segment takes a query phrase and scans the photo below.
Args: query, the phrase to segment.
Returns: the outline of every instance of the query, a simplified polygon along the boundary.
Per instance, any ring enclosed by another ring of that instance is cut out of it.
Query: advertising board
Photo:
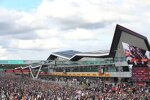
[[[147,81],[149,78],[149,69],[146,67],[133,67],[132,70],[132,79],[135,81]]]

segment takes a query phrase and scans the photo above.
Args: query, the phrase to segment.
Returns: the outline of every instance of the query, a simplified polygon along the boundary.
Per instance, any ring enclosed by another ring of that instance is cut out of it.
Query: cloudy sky
[[[20,59],[31,60],[47,59],[51,52],[60,51],[71,49],[81,51],[86,51],[109,50],[110,48],[115,29],[117,23],[139,33],[145,36],[150,40],[150,0],[90,0],[0,0],[0,60],[7,59],[15,59],[22,60]]]

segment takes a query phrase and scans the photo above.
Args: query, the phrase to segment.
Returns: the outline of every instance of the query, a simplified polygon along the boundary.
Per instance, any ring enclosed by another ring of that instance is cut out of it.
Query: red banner
[[[136,81],[145,81],[149,80],[149,69],[146,67],[133,67],[132,70],[132,79]]]
[[[15,71],[13,70],[9,69],[4,71],[7,73],[13,73]]]
[[[29,74],[30,70],[15,70],[9,69],[4,71],[7,73],[11,73],[15,72],[16,73],[23,73],[21,72],[25,73],[23,72],[27,73],[28,72]]]

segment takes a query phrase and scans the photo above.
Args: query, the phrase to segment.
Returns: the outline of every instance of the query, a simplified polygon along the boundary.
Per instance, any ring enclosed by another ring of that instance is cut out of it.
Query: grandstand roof
[[[82,53],[81,52],[73,50],[68,50],[64,51],[54,52],[51,54],[50,55],[48,58],[48,60],[53,60],[58,57],[60,57],[70,60],[71,57],[78,53]]]
[[[78,53],[81,53],[79,51],[69,50],[65,51],[57,52],[54,52],[54,55],[59,55],[64,57],[69,58]]]
[[[109,55],[109,51],[107,49],[105,52],[105,50],[90,52],[82,52],[71,50],[67,50],[67,51],[53,52],[48,58],[48,60],[53,60],[58,57],[60,57],[70,60],[74,61],[78,61],[80,59],[84,57],[95,57],[93,58],[98,57],[102,57],[100,58],[107,57]]]

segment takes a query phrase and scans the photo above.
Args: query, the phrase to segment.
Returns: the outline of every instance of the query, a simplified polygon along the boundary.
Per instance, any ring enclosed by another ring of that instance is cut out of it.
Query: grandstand
[[[98,79],[110,82],[114,82],[127,81],[134,78],[131,77],[136,76],[137,72],[132,73],[134,72],[136,68],[136,71],[142,70],[146,70],[145,72],[145,76],[138,76],[141,78],[137,78],[137,74],[136,78],[134,81],[142,81],[146,82],[149,81],[149,66],[150,62],[149,58],[150,56],[149,54],[147,58],[144,59],[148,59],[143,63],[147,63],[144,66],[142,61],[139,66],[135,60],[134,62],[136,63],[128,63],[126,54],[125,53],[125,49],[123,44],[125,44],[131,47],[132,46],[139,48],[144,51],[144,55],[145,55],[147,51],[150,55],[149,51],[150,51],[150,46],[148,41],[146,37],[128,29],[119,25],[117,25],[115,31],[113,39],[110,50],[101,50],[93,52],[82,52],[78,51],[70,50],[55,52],[51,53],[47,59],[47,60],[40,62],[37,63],[33,65],[32,63],[25,67],[20,68],[20,67],[15,68],[15,70],[28,70],[28,73],[24,73],[24,74],[28,74],[30,73],[33,78],[36,78],[46,76],[52,78],[77,78],[78,80],[89,79]],[[143,77],[145,80],[142,79]]]

